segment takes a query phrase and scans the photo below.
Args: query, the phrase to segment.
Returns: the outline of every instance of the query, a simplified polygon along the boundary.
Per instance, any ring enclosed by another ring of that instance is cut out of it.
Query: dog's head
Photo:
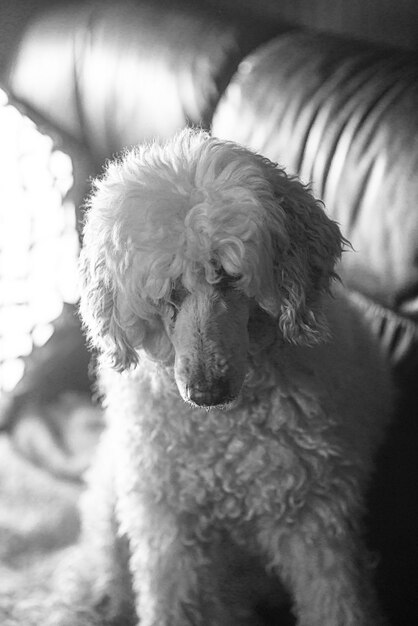
[[[272,162],[233,143],[218,140],[201,131],[184,131],[168,143],[138,147],[108,165],[103,177],[96,181],[87,208],[81,264],[83,280],[81,312],[92,343],[121,370],[136,365],[143,349],[152,358],[174,367],[176,381],[183,399],[200,406],[212,406],[229,403],[238,395],[246,375],[248,354],[265,348],[278,339],[297,344],[313,344],[322,340],[328,331],[321,310],[322,295],[328,291],[344,241],[336,224],[327,217],[320,205],[300,182],[288,176]]]

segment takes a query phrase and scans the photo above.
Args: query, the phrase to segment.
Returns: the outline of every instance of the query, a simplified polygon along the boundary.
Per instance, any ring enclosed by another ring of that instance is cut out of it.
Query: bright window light
[[[79,246],[75,223],[75,206],[66,197],[73,184],[72,164],[69,156],[55,147],[52,139],[39,131],[34,123],[9,103],[6,93],[0,90],[0,300],[0,392],[12,390],[23,374],[24,368],[22,357],[29,355],[35,345],[43,345],[52,334],[51,322],[60,315],[64,302],[74,303],[78,298],[77,275],[77,262]]]

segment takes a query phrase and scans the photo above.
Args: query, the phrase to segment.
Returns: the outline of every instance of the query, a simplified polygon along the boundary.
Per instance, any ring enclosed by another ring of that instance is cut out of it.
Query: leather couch
[[[379,553],[378,580],[381,597],[393,625],[416,624],[416,520],[416,448],[418,409],[418,64],[415,53],[294,27],[284,22],[226,10],[228,4],[157,0],[140,0],[130,3],[60,3],[31,15],[2,66],[2,82],[15,104],[34,118],[45,131],[54,133],[73,156],[76,182],[74,193],[79,207],[90,177],[100,171],[103,161],[127,146],[158,136],[167,137],[188,123],[209,128],[216,135],[243,143],[276,161],[311,185],[354,248],[344,253],[339,272],[348,288],[354,291],[390,359],[398,389],[397,406],[388,440],[382,451],[375,482],[371,490],[368,529],[370,546]]]

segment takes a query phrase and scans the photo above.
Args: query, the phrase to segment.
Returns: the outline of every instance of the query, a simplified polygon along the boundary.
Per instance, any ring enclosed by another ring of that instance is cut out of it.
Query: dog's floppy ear
[[[274,191],[274,200],[269,215],[274,257],[274,272],[279,301],[279,325],[285,339],[298,344],[315,344],[327,337],[328,329],[321,305],[321,295],[329,291],[332,280],[338,278],[334,270],[335,265],[341,254],[346,241],[342,236],[338,225],[327,216],[320,202],[315,199],[308,188],[295,178],[291,177],[271,163],[267,161],[267,174]],[[288,241],[287,247],[283,248],[283,217]]]
[[[100,180],[94,181],[92,193],[86,203],[86,214],[83,233],[83,244],[79,263],[81,282],[80,312],[89,341],[107,360],[114,368],[120,371],[136,365],[139,359],[138,350],[143,348],[150,357],[164,362],[171,357],[172,346],[154,305],[147,297],[142,297],[140,267],[141,261],[132,238],[131,225],[126,219],[131,194],[127,183],[117,161],[108,165],[105,176]]]
[[[79,265],[82,284],[80,303],[80,312],[87,335],[91,345],[100,351],[116,369],[121,370],[136,364],[138,359],[137,354],[129,340],[118,309],[118,297],[115,279],[110,270],[106,257],[105,249],[90,239],[89,233],[85,231],[84,245],[81,252]]]
[[[80,313],[86,333],[91,345],[99,351],[114,368],[121,371],[137,364],[138,354],[135,348],[143,343],[146,334],[145,321],[128,308],[126,291],[128,268],[132,261],[128,243],[121,235],[118,223],[118,215],[123,203],[123,181],[116,177],[116,165],[109,163],[104,178],[93,181],[92,192],[86,202],[83,235],[83,242],[79,264],[81,284]]]

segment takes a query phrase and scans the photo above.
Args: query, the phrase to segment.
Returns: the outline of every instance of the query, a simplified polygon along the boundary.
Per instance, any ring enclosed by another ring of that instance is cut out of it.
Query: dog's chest
[[[165,498],[172,506],[191,511],[202,508],[209,512],[216,518],[221,520],[250,518],[254,515],[270,511],[272,501],[285,501],[287,492],[292,488],[292,467],[296,461],[294,453],[281,442],[279,438],[271,438],[264,436],[259,432],[254,436],[254,429],[240,430],[232,435],[224,436],[206,430],[204,434],[199,433],[187,444],[167,449],[170,459],[170,471],[161,485]]]
[[[289,407],[283,406],[284,399],[273,402],[270,396],[252,406],[242,406],[229,411],[207,411],[191,408],[175,397],[157,397],[142,392],[125,410],[122,420],[123,443],[134,478],[132,488],[157,502],[163,502],[178,514],[183,512],[207,516],[220,520],[250,519],[255,516],[270,512],[274,501],[276,515],[283,511],[300,507],[306,496],[306,473],[309,469],[312,444],[297,440],[301,432],[291,414]]]

